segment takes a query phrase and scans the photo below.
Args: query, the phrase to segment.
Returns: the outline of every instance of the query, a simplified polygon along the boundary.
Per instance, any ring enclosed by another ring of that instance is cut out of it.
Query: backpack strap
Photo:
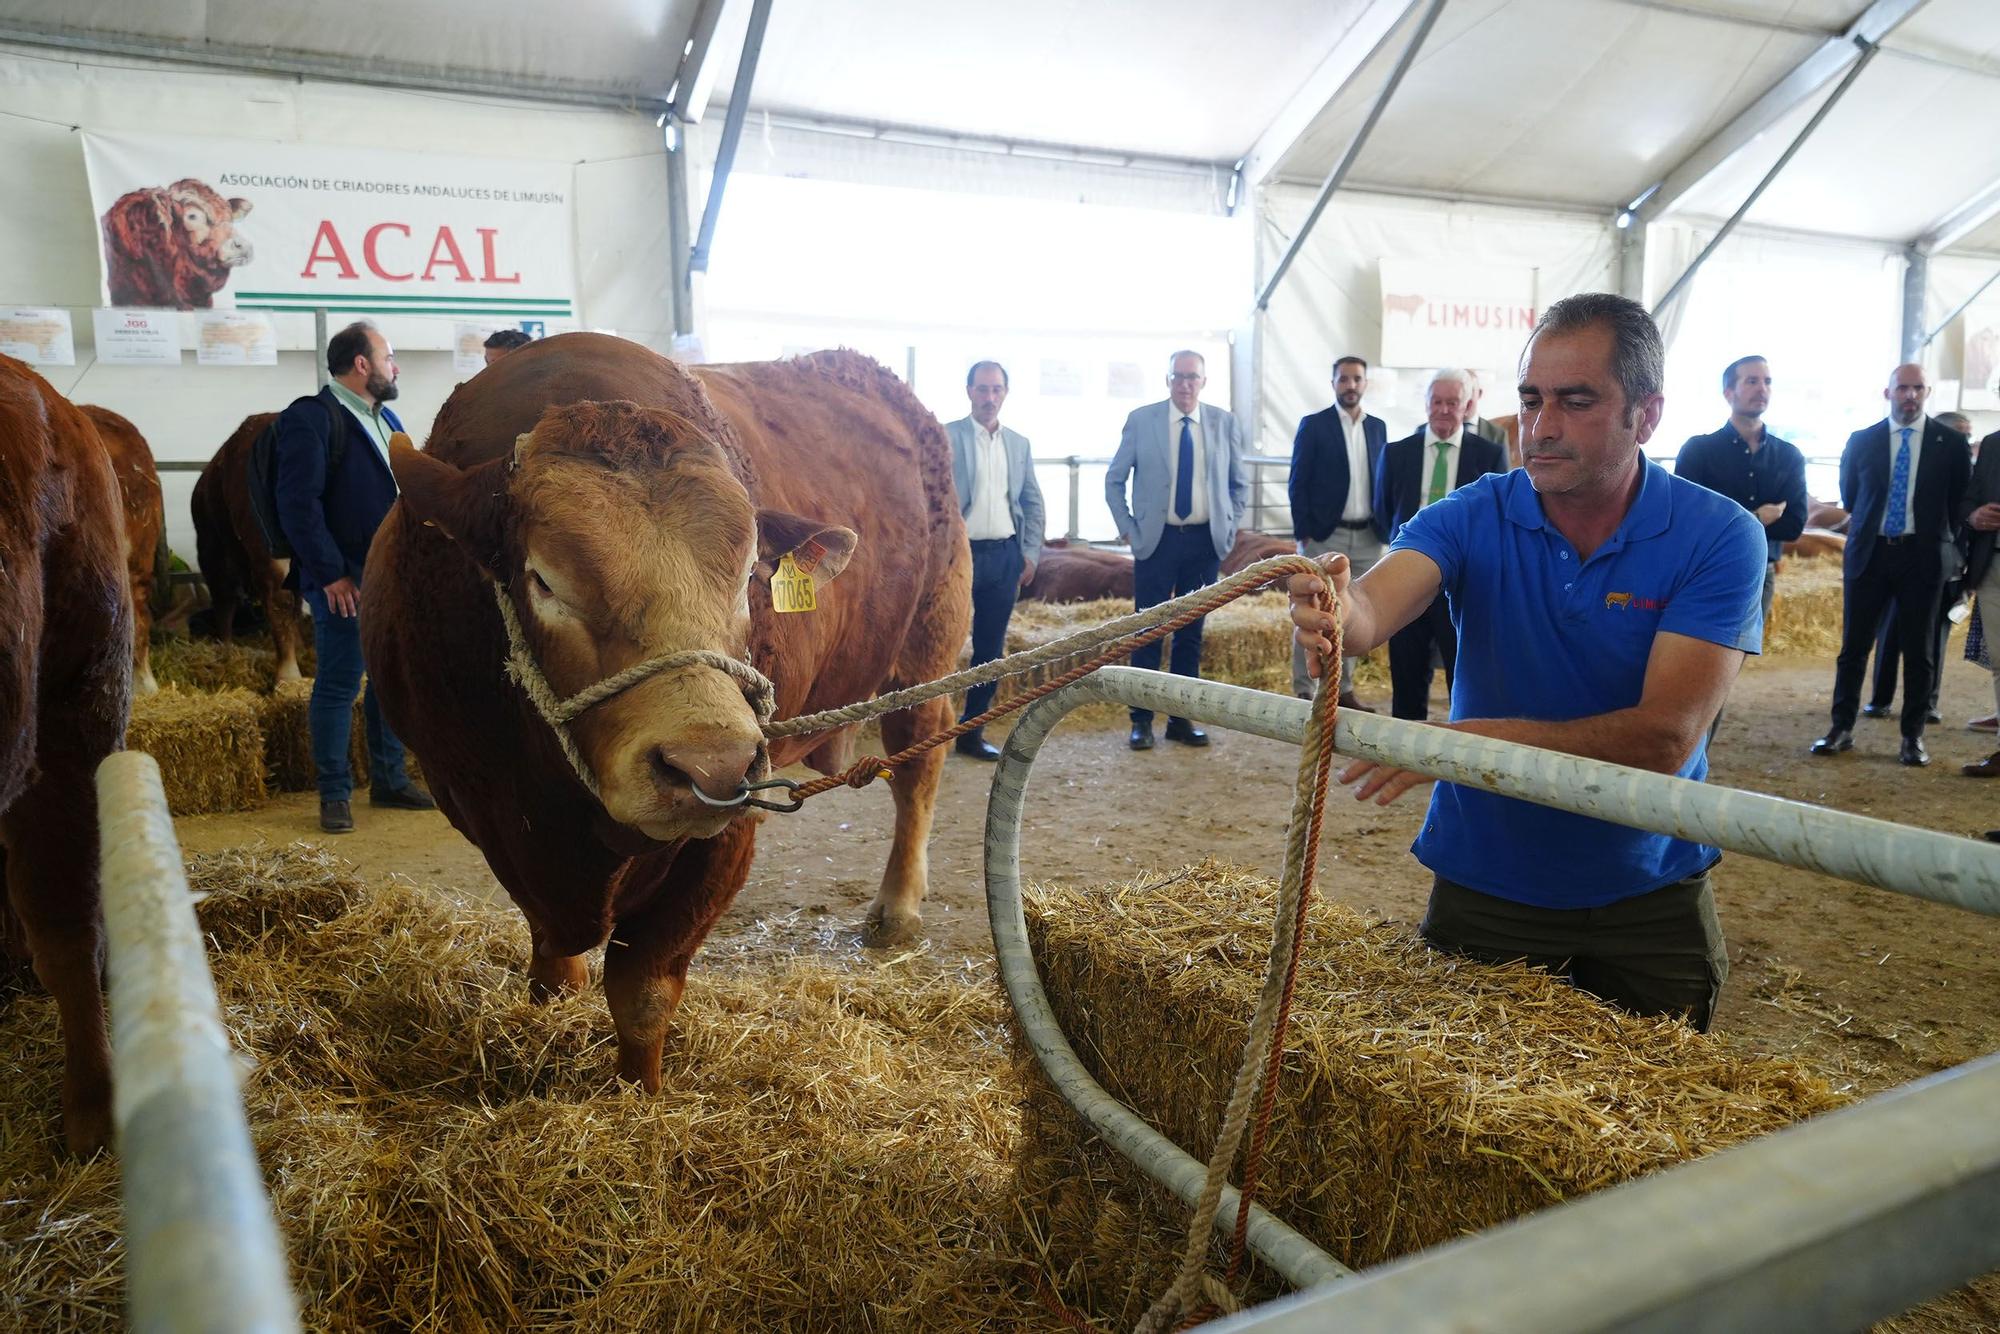
[[[347,410],[332,393],[330,388],[325,388],[316,397],[327,409],[330,419],[330,434],[328,452],[328,473],[337,470],[345,459],[347,440]]]

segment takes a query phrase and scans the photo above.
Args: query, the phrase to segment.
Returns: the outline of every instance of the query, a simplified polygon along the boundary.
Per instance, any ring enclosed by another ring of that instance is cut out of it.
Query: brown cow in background
[[[302,679],[299,665],[301,600],[286,584],[291,561],[272,557],[250,503],[249,451],[262,431],[278,416],[271,412],[246,417],[202,470],[190,500],[197,545],[197,563],[210,592],[217,634],[225,644],[233,641],[233,621],[240,602],[247,592],[260,601],[270,629],[277,660],[277,682]]]
[[[133,687],[137,694],[153,694],[158,688],[150,668],[150,642],[153,593],[164,563],[164,503],[153,455],[143,435],[123,415],[95,405],[79,405],[79,410],[91,421],[110,458],[120,488],[127,548],[127,566],[133,605]]]
[[[779,719],[850,703],[949,673],[970,631],[970,557],[942,428],[896,377],[858,352],[823,352],[785,362],[687,368],[621,338],[576,332],[533,342],[457,387],[439,415],[425,453],[398,439],[391,457],[401,494],[368,553],[361,622],[365,657],[387,721],[416,754],[441,809],[476,847],[529,921],[532,995],[581,989],[587,951],[604,944],[604,986],[617,1033],[619,1074],[657,1090],[663,1042],[693,955],[748,876],[758,819],[698,798],[728,799],[758,767],[763,738],[740,680],[705,663],[652,676],[579,715],[570,729],[599,796],[576,775],[555,734],[501,669],[510,644],[495,596],[508,598],[534,661],[564,699],[636,663],[696,647],[751,662],[775,682]],[[927,882],[927,842],[944,749],[938,747],[894,772],[895,836],[868,926],[879,944],[914,935]],[[944,698],[882,719],[883,748],[890,754],[951,722]],[[772,570],[793,552],[818,581],[815,610],[774,613]],[[825,737],[772,741],[769,763],[828,765]]]
[[[1021,599],[1057,603],[1066,603],[1115,598],[1132,599],[1134,592],[1134,561],[1130,555],[1121,552],[1080,547],[1060,547],[1045,544],[1033,578],[1019,593]]]
[[[130,709],[132,625],[119,494],[112,467],[89,420],[25,364],[0,356],[0,659],[0,863],[5,870],[6,908],[0,912],[0,942],[11,956],[27,956],[57,1004],[64,1042],[63,1114],[66,1143],[80,1155],[106,1145],[111,1133],[109,1056],[102,989],[103,943],[98,874],[98,819],[93,774],[104,757],[121,747]]]
[[[183,179],[167,187],[134,190],[118,198],[101,220],[111,305],[189,309],[211,309],[214,295],[226,285],[231,269],[247,263],[254,257],[250,241],[236,232],[234,224],[252,210],[249,200],[224,197],[201,180]]]
[[[1218,578],[1230,576],[1259,561],[1282,555],[1297,553],[1297,544],[1292,540],[1239,528],[1232,550],[1220,561]]]

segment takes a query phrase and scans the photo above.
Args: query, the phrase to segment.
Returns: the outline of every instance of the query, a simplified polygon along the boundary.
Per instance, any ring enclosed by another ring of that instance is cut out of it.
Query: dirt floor
[[[2000,921],[1732,855],[1715,876],[1732,966],[1716,1030],[1749,1049],[1792,1054],[1858,1092],[1880,1091],[2000,1048]],[[1296,751],[1282,744],[1224,732],[1203,752],[1166,744],[1144,755],[1127,751],[1122,715],[1101,711],[1068,721],[1042,749],[1027,807],[1026,874],[1089,883],[1209,856],[1278,873]],[[1713,749],[1713,782],[1964,835],[2000,827],[2000,784],[1962,777],[1958,766],[1991,752],[1995,739],[1963,730],[1965,719],[1992,710],[1990,677],[1958,658],[1954,643],[1927,770],[1897,765],[1895,722],[1862,719],[1854,753],[1833,759],[1811,758],[1806,745],[1825,729],[1832,664],[1794,659],[1751,662],[1736,687]],[[892,810],[886,789],[827,793],[798,815],[768,817],[751,881],[709,946],[712,955],[754,955],[773,948],[848,955],[862,951],[858,929],[885,857]],[[1330,803],[1320,885],[1328,895],[1379,916],[1410,923],[1420,919],[1429,877],[1407,852],[1424,810],[1422,789],[1387,808],[1360,805],[1337,792]],[[926,949],[946,968],[991,955],[979,863],[990,766],[953,756],[947,763],[931,856]],[[498,894],[482,859],[439,816],[375,810],[356,802],[357,831],[332,843],[365,874]],[[291,794],[252,814],[181,819],[177,827],[188,851],[317,837],[313,797]],[[2000,1283],[1992,1279],[1894,1323],[1897,1330],[2000,1330]]]

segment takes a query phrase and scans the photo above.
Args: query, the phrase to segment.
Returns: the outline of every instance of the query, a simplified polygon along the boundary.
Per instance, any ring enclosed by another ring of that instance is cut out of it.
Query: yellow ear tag
[[[815,585],[811,574],[800,570],[791,555],[787,553],[780,561],[771,582],[771,594],[773,609],[779,613],[810,612],[816,609]]]

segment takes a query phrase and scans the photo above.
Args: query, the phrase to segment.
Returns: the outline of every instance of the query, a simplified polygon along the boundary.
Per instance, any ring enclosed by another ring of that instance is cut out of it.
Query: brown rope
[[[1248,594],[1260,591],[1302,572],[1323,577],[1324,571],[1317,563],[1302,556],[1272,558],[1259,564],[1269,570],[1268,577],[1251,582],[1215,585],[1214,590],[1169,619],[1147,629],[1124,636],[1087,661],[972,718],[965,719],[886,758],[866,755],[841,773],[823,776],[800,785],[791,796],[798,802],[842,786],[862,788],[930,750],[1007,715],[1098,670]]]

